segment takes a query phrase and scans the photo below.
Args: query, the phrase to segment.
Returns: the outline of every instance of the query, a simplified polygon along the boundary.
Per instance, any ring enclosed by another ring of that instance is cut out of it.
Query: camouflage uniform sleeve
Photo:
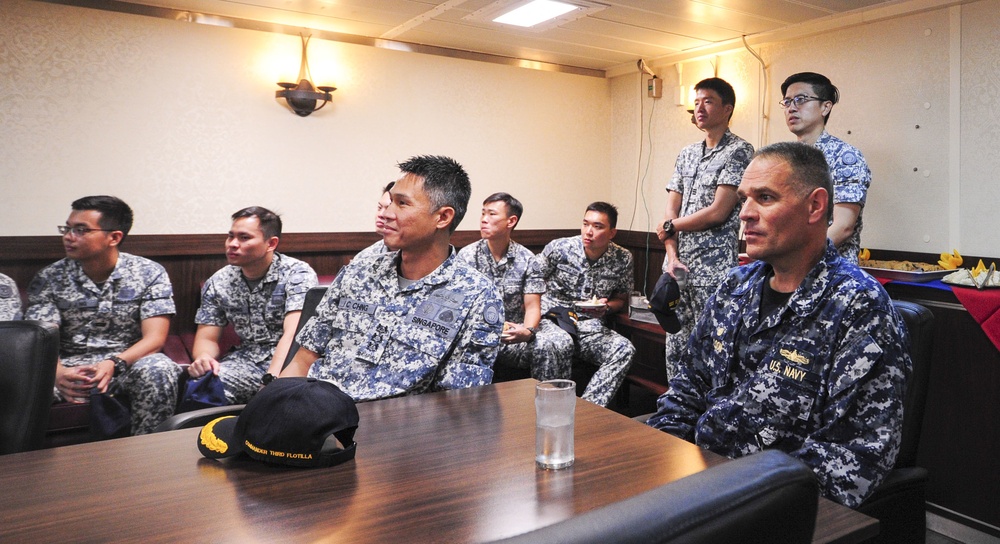
[[[195,319],[195,323],[201,325],[207,325],[225,327],[229,322],[225,313],[217,285],[221,278],[217,275],[212,275],[202,288],[201,297],[201,304],[196,313]]]
[[[15,282],[10,278],[0,273],[0,320],[17,320],[21,318],[21,302],[20,295]]]
[[[339,298],[344,270],[342,269],[317,305],[316,314],[306,322],[296,336],[296,340],[301,346],[322,356],[326,351],[332,332],[332,313],[336,306],[334,300]]]
[[[627,250],[621,249],[624,257],[623,271],[621,280],[614,290],[613,295],[618,295],[625,294],[627,297],[631,292],[634,286],[634,260],[630,252]]]
[[[875,310],[855,319],[835,353],[828,392],[830,399],[822,415],[823,426],[806,438],[801,448],[790,453],[812,467],[826,496],[854,509],[879,485],[893,465],[900,446],[905,384],[911,365],[900,318],[893,312]]]
[[[461,248],[457,254],[457,258],[462,262],[474,268],[476,268],[475,252],[477,243],[473,242]]]
[[[290,274],[285,286],[286,297],[285,304],[285,313],[293,312],[302,310],[307,292],[312,288],[318,286],[318,279],[317,275],[311,267],[305,262],[295,268]]]
[[[165,269],[160,266],[146,270],[152,277],[143,293],[140,311],[140,319],[144,320],[153,317],[164,315],[173,315],[176,311],[170,279]]]
[[[493,375],[492,367],[499,351],[500,336],[504,320],[503,305],[498,289],[488,281],[469,309],[469,317],[464,324],[455,345],[442,370],[435,379],[434,389],[458,389],[491,384]]]
[[[721,174],[718,179],[717,185],[725,185],[738,186],[746,169],[752,158],[754,151],[752,145],[744,141],[740,141],[724,166],[724,170]]]
[[[46,274],[46,270],[42,269],[32,280],[28,288],[28,305],[25,311],[24,318],[28,320],[36,320],[53,324],[61,327],[61,315],[56,304],[52,283]]]
[[[555,268],[555,264],[549,257],[553,250],[550,243],[538,254],[530,261],[527,274],[527,285],[534,286],[536,293],[544,293],[546,290],[546,281]]]

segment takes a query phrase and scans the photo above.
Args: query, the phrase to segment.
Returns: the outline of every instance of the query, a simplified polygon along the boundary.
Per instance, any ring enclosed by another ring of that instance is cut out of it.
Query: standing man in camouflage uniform
[[[708,78],[696,84],[694,120],[697,127],[706,133],[705,141],[686,146],[676,160],[674,173],[667,186],[667,203],[663,223],[657,226],[657,237],[664,242],[666,253],[663,271],[676,278],[681,289],[681,300],[675,309],[682,327],[678,333],[666,336],[665,358],[668,378],[675,374],[687,339],[707,300],[730,268],[738,265],[738,232],[739,228],[737,187],[753,153],[752,145],[731,132],[728,127],[735,105],[735,93],[731,85],[719,78]]]
[[[392,202],[385,212],[385,245],[399,249],[370,259],[355,260],[343,268],[317,307],[317,315],[309,320],[296,337],[301,347],[280,377],[305,375],[333,382],[357,401],[490,384],[504,318],[502,302],[497,289],[488,278],[458,259],[450,242],[451,235],[465,214],[471,189],[467,174],[455,160],[438,156],[416,156],[398,165],[403,173],[391,190]]]
[[[117,197],[91,196],[76,200],[65,226],[59,226],[67,257],[41,270],[29,285],[29,304],[24,317],[55,324],[60,328],[60,352],[55,385],[55,399],[78,403],[88,402],[91,389],[106,391],[112,380],[119,381],[129,398],[133,434],[145,434],[173,413],[177,397],[177,380],[182,368],[160,352],[169,331],[171,315],[175,313],[171,284],[164,267],[150,260],[122,252],[118,249],[132,226],[133,214],[131,208]]]
[[[856,264],[861,247],[860,238],[863,225],[862,212],[866,202],[867,191],[871,183],[871,172],[861,152],[853,146],[829,134],[825,128],[833,107],[839,100],[839,91],[827,77],[816,73],[804,72],[791,75],[781,85],[783,97],[780,104],[784,111],[787,126],[801,143],[815,146],[823,152],[829,166],[834,185],[834,199],[833,220],[826,233],[837,248],[842,257]]]
[[[502,192],[491,195],[484,200],[481,215],[480,230],[481,240],[465,247],[458,253],[459,258],[491,279],[503,296],[505,320],[499,353],[494,369],[494,383],[508,377],[514,368],[531,368],[531,377],[540,380],[552,379],[560,376],[550,375],[547,371],[552,365],[533,364],[534,359],[552,359],[557,354],[551,354],[547,357],[544,351],[537,357],[533,357],[532,351],[536,348],[535,338],[541,318],[540,303],[544,285],[536,281],[529,284],[527,272],[534,253],[510,238],[524,210],[520,201],[508,194]]]
[[[579,313],[576,325],[578,340],[576,346],[570,334],[548,319],[543,319],[535,341],[541,345],[559,354],[556,377],[569,378],[574,354],[584,362],[598,367],[581,397],[601,406],[607,406],[622,382],[632,363],[635,349],[631,342],[606,326],[603,319],[626,309],[633,284],[633,259],[631,253],[611,241],[616,234],[617,209],[607,202],[594,202],[587,207],[580,236],[558,239],[549,243],[533,261],[528,277],[530,282],[544,282],[545,291],[541,298],[541,310],[543,315],[558,307],[573,309],[578,302],[595,298],[605,306],[597,310]]]
[[[0,273],[0,321],[17,320],[21,318],[21,301],[19,292],[15,282],[9,277]]]
[[[228,233],[225,248],[229,265],[219,270],[207,281],[202,290],[202,303],[194,319],[198,325],[193,348],[194,360],[187,370],[195,379],[211,371],[218,375],[223,385],[227,401],[231,404],[244,404],[263,386],[279,374],[294,336],[307,291],[318,283],[316,274],[308,264],[277,252],[282,226],[281,217],[266,208],[254,206],[242,209],[232,215],[233,223]],[[240,341],[240,347],[221,358],[219,342],[224,327],[232,322]]]
[[[738,457],[776,448],[802,460],[814,470],[825,496],[849,507],[857,507],[881,482],[894,463],[900,446],[904,391],[911,367],[906,329],[881,284],[839,255],[826,234],[832,211],[832,184],[824,157],[818,149],[798,143],[778,143],[760,150],[745,172],[738,192],[745,200],[740,216],[746,224],[747,253],[757,262],[730,271],[700,317],[677,375],[670,381],[668,391],[658,399],[658,410],[648,424],[728,457]]]
[[[396,182],[391,180],[384,188],[381,196],[377,204],[376,218],[375,223],[375,232],[384,238],[376,242],[364,249],[355,256],[356,259],[365,258],[387,252],[392,250],[385,245],[384,240],[385,231],[384,227],[385,223],[384,212],[391,203],[391,198],[390,191]]]

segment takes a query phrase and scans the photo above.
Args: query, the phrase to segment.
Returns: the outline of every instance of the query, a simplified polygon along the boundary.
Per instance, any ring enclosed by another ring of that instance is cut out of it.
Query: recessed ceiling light
[[[493,19],[493,22],[524,27],[532,27],[541,23],[581,8],[575,5],[553,0],[534,0]]]

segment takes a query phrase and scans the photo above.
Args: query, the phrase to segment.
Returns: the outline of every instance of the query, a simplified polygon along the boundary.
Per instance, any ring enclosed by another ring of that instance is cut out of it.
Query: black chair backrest
[[[296,337],[306,323],[311,317],[315,316],[318,303],[326,293],[327,286],[318,286],[310,289],[307,293],[305,298],[303,307],[295,333]],[[292,345],[290,346],[282,368],[287,367],[294,357],[300,346],[297,341],[293,341]]]
[[[662,543],[719,543],[726,542],[788,544],[812,542],[818,504],[818,483],[813,473],[805,464],[778,450],[769,450],[721,464],[653,490],[534,531],[499,541],[505,544],[587,544],[632,543],[639,544]]]
[[[36,321],[0,321],[0,455],[37,449],[43,446],[50,408],[53,400],[53,392],[59,348],[59,331],[55,325]]]
[[[931,365],[934,322],[934,316],[929,309],[913,302],[894,300],[893,304],[905,323],[910,339],[910,352],[912,364],[911,376],[907,384],[904,405],[904,416],[901,447],[894,466],[898,468],[915,467],[922,425]]]

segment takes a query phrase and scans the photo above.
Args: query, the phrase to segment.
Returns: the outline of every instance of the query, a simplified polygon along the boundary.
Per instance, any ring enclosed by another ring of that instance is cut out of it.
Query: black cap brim
[[[198,437],[198,447],[203,456],[213,459],[229,458],[243,452],[241,441],[235,437],[236,424],[238,420],[237,416],[224,416],[211,421],[203,427]]]
[[[681,328],[681,325],[676,315],[672,310],[666,313],[651,309],[661,327],[668,333],[673,334],[679,332]]]

